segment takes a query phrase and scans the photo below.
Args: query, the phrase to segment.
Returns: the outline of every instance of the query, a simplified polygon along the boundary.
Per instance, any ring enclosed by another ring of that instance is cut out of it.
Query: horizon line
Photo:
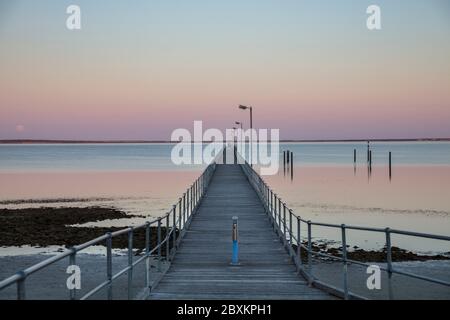
[[[92,140],[84,139],[11,139],[0,139],[0,144],[87,144],[91,143],[102,144],[110,144],[143,143],[153,144],[172,143],[174,144],[182,141],[160,140],[147,140],[133,139],[127,140],[102,139],[98,140],[96,139]],[[300,142],[398,142],[441,141],[450,141],[450,138],[388,138],[364,139],[359,139],[280,139],[279,143]],[[219,142],[217,141],[211,141],[203,140],[202,143],[206,143]],[[228,140],[222,140],[222,142],[228,142]],[[196,143],[201,141],[192,141]]]

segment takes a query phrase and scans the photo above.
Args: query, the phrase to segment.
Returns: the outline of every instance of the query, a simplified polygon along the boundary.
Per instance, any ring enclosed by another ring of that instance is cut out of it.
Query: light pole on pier
[[[252,118],[252,107],[250,106],[239,105],[238,109],[247,110],[247,108],[250,112],[250,162],[251,166],[253,166],[252,151],[253,146],[252,143],[252,131],[253,127]]]

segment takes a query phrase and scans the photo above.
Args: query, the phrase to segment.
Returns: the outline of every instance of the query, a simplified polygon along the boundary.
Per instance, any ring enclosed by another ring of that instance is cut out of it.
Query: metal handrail
[[[73,266],[76,262],[76,256],[78,252],[94,245],[100,244],[106,241],[106,255],[107,265],[106,280],[101,283],[83,296],[78,299],[82,300],[87,299],[106,287],[107,289],[107,298],[112,300],[112,287],[113,281],[126,273],[128,274],[128,280],[127,284],[128,292],[128,299],[133,299],[134,295],[132,290],[133,270],[139,263],[146,261],[145,275],[146,281],[145,288],[151,291],[150,274],[150,259],[155,253],[158,261],[158,271],[161,272],[162,249],[164,244],[166,246],[164,259],[169,263],[171,259],[176,252],[178,246],[197,209],[200,202],[205,194],[216,167],[216,159],[212,163],[207,166],[201,174],[172,207],[172,209],[163,216],[153,220],[137,226],[125,228],[114,232],[109,232],[101,236],[79,245],[72,247],[61,253],[44,260],[17,273],[1,281],[0,282],[0,291],[14,284],[17,284],[17,299],[22,300],[26,299],[26,281],[29,276],[65,258],[69,257],[69,264]],[[128,237],[128,266],[112,275],[112,238],[126,234]],[[133,261],[133,232],[137,230],[145,228],[145,242],[146,246],[144,255],[137,260]],[[157,245],[151,248],[151,226],[157,224]],[[71,289],[69,295],[70,299],[76,299],[76,289]],[[162,228],[163,221],[166,223],[165,236],[162,240]],[[178,217],[175,216],[178,209]]]
[[[275,230],[282,240],[288,252],[292,258],[297,268],[298,272],[304,275],[310,285],[314,285],[327,290],[343,298],[348,299],[352,298],[361,299],[366,299],[350,291],[348,287],[348,272],[347,268],[349,264],[356,264],[366,266],[370,266],[370,264],[354,260],[347,258],[346,230],[355,230],[384,233],[386,241],[386,255],[387,267],[379,266],[380,270],[388,272],[388,293],[389,299],[393,299],[392,278],[393,274],[397,274],[450,287],[450,282],[409,272],[402,271],[393,267],[391,237],[394,234],[416,237],[438,240],[450,241],[449,236],[424,233],[394,229],[347,225],[343,224],[342,225],[327,223],[315,222],[303,219],[294,213],[268,185],[249,163],[239,155],[242,162],[241,166],[249,181],[257,193]],[[341,242],[342,252],[340,257],[313,250],[312,245],[312,226],[317,226],[341,229]],[[317,278],[313,273],[312,260],[313,256],[320,256],[338,260],[343,262],[343,289],[337,288],[329,283],[324,282]],[[307,225],[307,241],[305,246],[301,240],[301,231],[302,223]],[[306,267],[302,260],[302,248],[307,252]],[[295,224],[296,234],[294,234],[294,229],[293,224]],[[293,249],[295,244],[296,250]]]

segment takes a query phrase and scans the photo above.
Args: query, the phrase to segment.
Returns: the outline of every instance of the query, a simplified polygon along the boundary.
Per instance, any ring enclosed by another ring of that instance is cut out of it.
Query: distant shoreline
[[[164,140],[54,140],[32,139],[6,139],[0,140],[0,144],[128,144],[132,143],[137,144],[154,144],[177,143],[179,142]],[[280,140],[280,143],[309,143],[313,142],[317,143],[336,142],[368,142],[366,141],[375,142],[429,142],[450,141],[450,138],[407,138],[403,139],[399,139],[297,139],[299,140],[293,139]],[[203,143],[210,143],[213,141],[203,141]]]

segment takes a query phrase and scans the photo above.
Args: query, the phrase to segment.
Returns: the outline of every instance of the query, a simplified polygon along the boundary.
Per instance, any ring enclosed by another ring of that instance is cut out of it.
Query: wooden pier
[[[242,170],[241,165],[217,165],[214,174],[205,194],[197,209],[173,258],[169,269],[156,287],[152,289],[148,299],[332,299],[332,296],[316,288],[309,286],[306,280],[298,274],[296,267],[279,237],[274,231],[272,224],[259,197]],[[230,266],[232,250],[231,241],[233,216],[239,217],[239,266]]]

